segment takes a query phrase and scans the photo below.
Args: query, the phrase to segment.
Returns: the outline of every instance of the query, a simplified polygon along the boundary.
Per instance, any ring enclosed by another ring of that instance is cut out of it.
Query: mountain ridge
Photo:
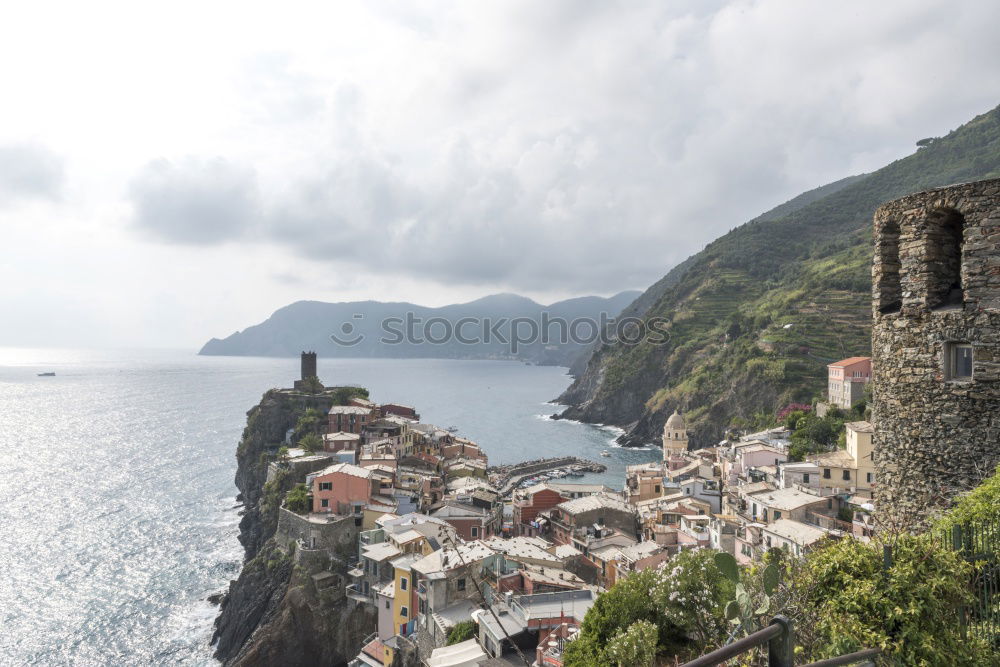
[[[464,343],[446,335],[464,317],[476,321],[462,329],[465,338],[473,339],[501,319],[526,318],[538,322],[543,313],[570,321],[581,318],[600,319],[601,315],[613,318],[638,295],[639,291],[624,291],[609,297],[586,296],[567,299],[543,305],[527,297],[511,293],[492,294],[465,303],[428,307],[407,302],[355,301],[349,302],[297,301],[277,309],[267,319],[221,339],[212,337],[199,351],[199,355],[222,356],[294,356],[303,350],[312,350],[329,357],[512,359],[547,365],[569,365],[587,346],[572,341],[530,342],[511,349],[511,324],[492,328],[490,336],[480,335],[477,343]],[[407,315],[415,323],[411,330],[406,323]],[[498,331],[506,341],[492,339]],[[432,342],[443,337],[450,338],[443,342]],[[331,339],[334,334],[340,339],[339,343]]]
[[[871,217],[880,203],[914,192],[956,183],[1000,176],[1000,108],[994,109],[878,170],[840,180],[805,193],[729,231],[667,273],[623,311],[623,315],[669,318],[671,337],[666,346],[598,344],[572,366],[575,380],[558,400],[570,406],[560,416],[593,423],[613,424],[627,429],[621,443],[636,445],[655,441],[667,416],[677,407],[686,413],[694,447],[714,444],[729,427],[753,426],[788,402],[807,402],[822,394],[826,383],[825,364],[838,358],[869,354],[871,319]]]

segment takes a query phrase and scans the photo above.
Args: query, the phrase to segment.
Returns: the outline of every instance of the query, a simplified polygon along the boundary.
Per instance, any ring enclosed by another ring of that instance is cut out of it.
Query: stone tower
[[[920,524],[934,509],[948,504],[955,494],[977,485],[1000,462],[1000,179],[952,186],[915,194],[882,205],[874,215],[872,421],[875,429],[874,448],[876,509],[884,518],[899,525]]]
[[[675,410],[673,414],[668,418],[664,426],[662,442],[663,444],[663,459],[666,463],[672,456],[679,457],[688,450],[688,436],[686,426],[686,422],[679,412]]]
[[[317,353],[313,351],[305,352],[304,350],[301,354],[301,380],[306,380],[312,377],[318,377],[317,368]]]

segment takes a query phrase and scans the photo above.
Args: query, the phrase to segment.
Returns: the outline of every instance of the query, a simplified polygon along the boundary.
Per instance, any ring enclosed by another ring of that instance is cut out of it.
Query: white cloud
[[[1000,102],[1000,43],[994,37],[1000,6],[975,2],[804,3],[788,0],[713,2],[520,2],[290,3],[279,11],[253,3],[165,4],[152,11],[127,3],[93,7],[20,5],[0,27],[0,78],[10,83],[0,115],[0,145],[29,138],[66,156],[67,201],[39,225],[19,226],[19,239],[36,243],[41,226],[59,226],[68,207],[79,226],[104,238],[100,251],[140,264],[182,262],[188,268],[168,290],[206,317],[198,323],[154,322],[159,337],[193,342],[256,321],[285,300],[375,298],[433,302],[512,289],[543,298],[644,287],[714,237],[805,189],[879,166],[910,152],[917,138],[941,134]],[[39,30],[57,12],[73,27]],[[123,288],[121,318],[134,294]],[[69,280],[59,274],[35,277],[42,282]],[[231,297],[249,286],[252,296]]]

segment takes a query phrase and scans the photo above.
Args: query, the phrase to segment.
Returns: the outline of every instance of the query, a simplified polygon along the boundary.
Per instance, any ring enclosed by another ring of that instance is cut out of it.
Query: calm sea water
[[[199,357],[186,352],[105,352],[0,348],[0,559],[0,665],[211,664],[209,641],[216,609],[204,600],[237,575],[243,553],[236,540],[238,517],[234,499],[235,448],[249,410],[267,388],[289,385],[299,371],[297,359]],[[587,478],[620,488],[625,465],[657,458],[660,450],[629,450],[612,447],[614,430],[544,418],[559,408],[545,403],[560,393],[570,381],[564,369],[507,362],[435,360],[320,360],[319,373],[326,384],[359,384],[370,388],[373,399],[416,405],[424,421],[452,427],[483,445],[494,463],[575,453],[609,463],[609,473]],[[43,371],[56,371],[56,377],[36,377]],[[603,449],[612,451],[612,458],[599,458]]]

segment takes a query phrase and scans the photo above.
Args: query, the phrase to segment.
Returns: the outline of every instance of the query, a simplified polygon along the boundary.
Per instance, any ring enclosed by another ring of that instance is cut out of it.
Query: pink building
[[[313,511],[317,513],[335,513],[343,515],[357,513],[379,493],[380,481],[373,470],[346,463],[340,463],[328,467],[310,476],[313,495]]]
[[[872,370],[870,357],[852,357],[828,365],[828,402],[839,407],[848,409],[863,398],[865,385],[870,382]]]

